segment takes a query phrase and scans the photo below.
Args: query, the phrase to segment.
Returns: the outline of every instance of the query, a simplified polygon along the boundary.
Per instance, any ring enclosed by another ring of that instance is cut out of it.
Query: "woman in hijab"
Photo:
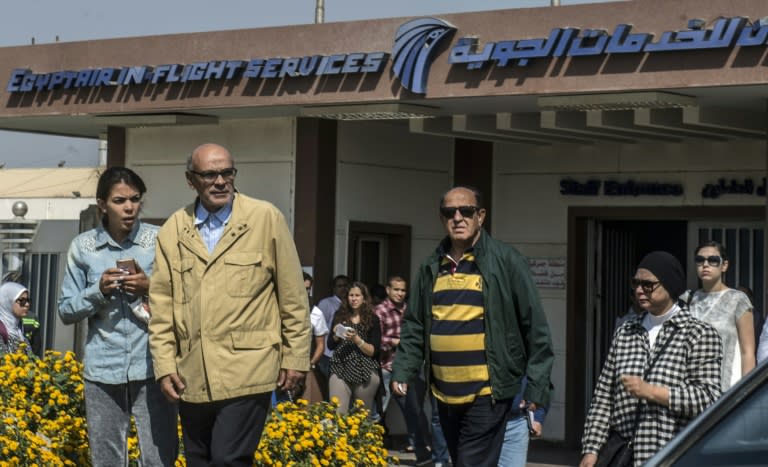
[[[582,459],[579,467],[589,467],[603,464],[610,456],[604,446],[618,445],[618,437],[632,441],[634,451],[631,462],[638,467],[654,454],[687,424],[720,396],[720,376],[722,357],[722,343],[717,331],[710,325],[693,318],[684,302],[678,300],[685,288],[685,275],[679,261],[668,252],[656,251],[644,256],[630,282],[641,313],[620,326],[614,335],[613,341],[595,389],[582,440]]]
[[[0,355],[17,351],[21,344],[26,344],[25,351],[31,355],[31,348],[22,328],[22,318],[27,315],[30,309],[29,293],[27,288],[20,284],[13,282],[8,282],[0,285]]]

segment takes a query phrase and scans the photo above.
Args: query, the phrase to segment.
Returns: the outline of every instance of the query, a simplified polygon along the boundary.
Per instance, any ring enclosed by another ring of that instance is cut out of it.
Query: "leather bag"
[[[631,438],[625,438],[614,430],[609,430],[607,439],[603,446],[599,452],[596,467],[629,467],[633,465],[634,455],[634,450]],[[643,379],[647,379],[651,369],[665,351],[667,347],[673,339],[678,330],[677,328],[671,332],[668,338],[644,372]],[[635,418],[632,431],[632,437],[633,437],[638,428],[643,401],[639,401],[635,410]]]
[[[634,454],[631,440],[623,437],[618,432],[611,430],[606,441],[598,454],[596,467],[628,467],[632,466]]]

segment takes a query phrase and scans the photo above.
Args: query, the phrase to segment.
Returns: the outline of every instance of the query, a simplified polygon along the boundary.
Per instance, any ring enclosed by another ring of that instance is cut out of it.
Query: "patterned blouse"
[[[359,336],[368,343],[372,345],[375,350],[372,357],[367,356],[352,340],[343,340],[339,342],[334,340],[332,330],[328,335],[327,342],[333,353],[330,366],[331,373],[336,375],[343,381],[349,385],[363,384],[368,382],[372,373],[379,371],[379,351],[381,339],[380,321],[374,314],[371,324],[371,328],[367,330],[360,324],[347,324],[356,330]]]
[[[622,374],[642,375],[660,348],[665,350],[654,363],[645,382],[669,388],[669,407],[646,401],[642,402],[638,427],[634,437],[635,466],[639,466],[660,449],[695,417],[720,396],[720,376],[722,356],[721,338],[713,327],[692,317],[684,307],[664,323],[652,350],[649,344],[648,333],[641,323],[646,312],[627,321],[617,330],[594,392],[582,439],[582,454],[591,453],[597,454],[605,442],[611,429],[628,438],[633,430],[638,399],[625,391],[620,380]]]

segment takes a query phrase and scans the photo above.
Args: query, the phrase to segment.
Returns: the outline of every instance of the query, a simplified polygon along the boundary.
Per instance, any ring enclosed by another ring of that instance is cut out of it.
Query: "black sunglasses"
[[[654,291],[661,283],[660,281],[643,280],[634,278],[630,279],[630,285],[633,291],[637,289],[638,286],[642,288],[643,293],[650,296]]]
[[[440,215],[446,218],[450,219],[454,217],[457,211],[465,218],[472,217],[480,209],[476,206],[467,206],[449,207],[444,206],[440,207]]]
[[[711,266],[715,267],[719,267],[723,260],[721,256],[715,255],[705,257],[701,255],[696,255],[694,258],[696,265],[700,266],[704,265],[705,262]]]
[[[31,305],[31,300],[28,298],[20,298],[14,301],[21,306]]]
[[[230,181],[235,178],[237,173],[237,169],[233,167],[219,171],[208,171],[200,172],[192,170],[189,170],[189,172],[195,174],[208,183],[214,183],[220,175],[225,181]]]

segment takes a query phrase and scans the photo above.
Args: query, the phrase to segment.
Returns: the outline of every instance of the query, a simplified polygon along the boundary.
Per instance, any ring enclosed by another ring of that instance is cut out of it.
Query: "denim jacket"
[[[99,288],[99,280],[105,269],[115,266],[118,259],[133,258],[149,277],[152,271],[158,226],[137,222],[129,236],[119,245],[101,225],[77,236],[71,243],[68,254],[65,275],[58,305],[59,316],[65,324],[72,324],[88,318],[88,333],[85,347],[84,374],[86,380],[108,384],[123,384],[129,381],[145,380],[154,377],[148,342],[148,327],[133,315],[130,306],[138,297],[120,292],[104,297]]]

